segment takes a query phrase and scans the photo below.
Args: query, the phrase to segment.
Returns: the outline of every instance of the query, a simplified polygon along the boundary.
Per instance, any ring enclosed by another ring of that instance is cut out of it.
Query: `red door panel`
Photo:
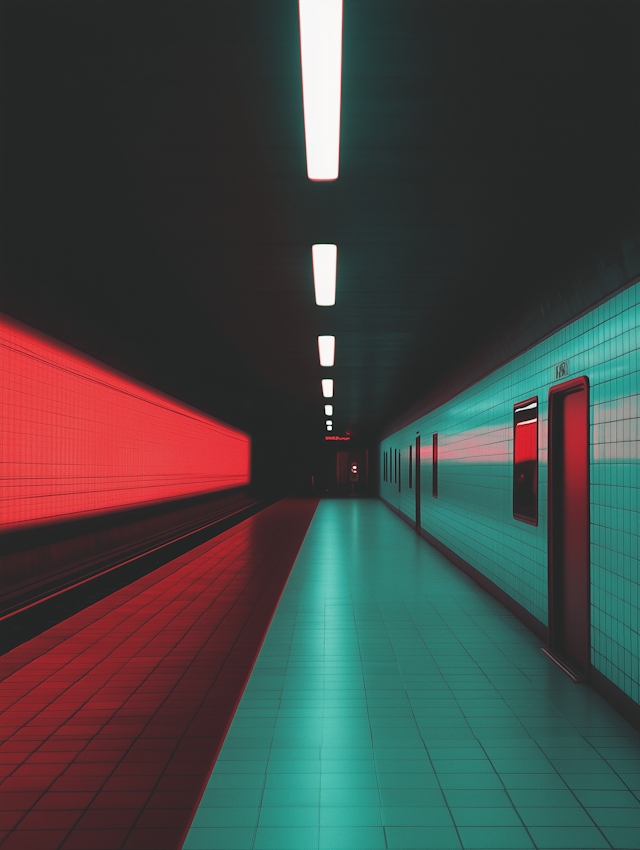
[[[549,611],[550,649],[582,678],[587,677],[590,659],[590,556],[589,533],[589,422],[588,383],[586,377],[551,388],[549,402]]]

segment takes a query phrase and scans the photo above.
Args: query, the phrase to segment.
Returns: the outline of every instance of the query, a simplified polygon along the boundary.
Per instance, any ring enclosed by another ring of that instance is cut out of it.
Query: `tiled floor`
[[[540,652],[540,641],[378,501],[321,501],[184,845],[185,850],[372,850],[380,848],[592,850],[640,847],[640,736],[587,686],[574,684]]]
[[[283,500],[0,657],[0,844],[4,850],[112,850],[142,848],[161,850],[179,847],[315,508],[315,500]]]

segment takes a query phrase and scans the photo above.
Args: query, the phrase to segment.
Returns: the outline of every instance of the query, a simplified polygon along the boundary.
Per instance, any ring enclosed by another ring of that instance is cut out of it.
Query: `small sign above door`
[[[569,372],[569,361],[565,360],[555,366],[555,380],[559,380],[564,378],[568,376]]]

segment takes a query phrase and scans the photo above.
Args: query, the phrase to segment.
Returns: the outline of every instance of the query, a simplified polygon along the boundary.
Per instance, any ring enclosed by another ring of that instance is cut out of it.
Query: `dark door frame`
[[[547,654],[576,681],[584,681],[588,680],[590,661],[590,491],[590,452],[589,429],[590,425],[589,380],[585,375],[550,388],[548,399],[548,585],[548,647]],[[554,565],[554,550],[558,541],[554,541],[554,518],[555,514],[553,469],[554,429],[558,423],[554,419],[554,408],[556,403],[563,396],[582,391],[586,392],[587,426],[585,463],[587,472],[585,509],[587,517],[586,531],[587,573],[587,608],[586,612],[587,644],[589,648],[586,669],[574,670],[570,665],[570,660],[562,656],[562,638],[558,634],[557,618],[558,614],[554,604],[554,598],[560,591],[558,586],[562,576],[558,575],[558,565]]]
[[[415,472],[414,476],[415,496],[415,512],[416,532],[420,535],[421,523],[420,498],[420,436],[416,436],[415,443]]]

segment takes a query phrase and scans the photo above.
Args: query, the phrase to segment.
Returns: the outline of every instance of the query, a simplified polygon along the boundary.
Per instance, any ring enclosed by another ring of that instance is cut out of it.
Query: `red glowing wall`
[[[0,497],[0,526],[5,530],[141,505],[245,485],[250,482],[250,438],[244,433],[176,401],[6,317],[0,316],[0,409],[2,489]]]

